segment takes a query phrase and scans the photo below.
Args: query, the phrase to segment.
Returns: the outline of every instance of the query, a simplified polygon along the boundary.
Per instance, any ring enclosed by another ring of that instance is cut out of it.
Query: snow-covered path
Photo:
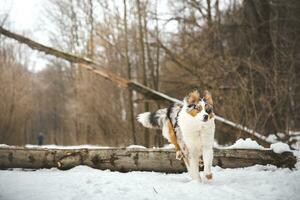
[[[266,199],[298,200],[300,196],[300,170],[279,169],[273,166],[256,166],[238,169],[222,169],[218,167],[213,167],[214,175],[214,181],[207,183],[202,183],[190,181],[187,174],[166,174],[151,172],[137,172],[123,173],[97,170],[84,166],[79,166],[67,171],[62,171],[55,169],[45,169],[34,171],[12,170],[0,170],[0,199],[3,200],[60,200],[81,200],[88,199],[103,200],[107,199],[111,200],[118,199],[139,200],[172,199],[176,200],[199,199],[211,200],[220,199],[224,200],[247,199]]]

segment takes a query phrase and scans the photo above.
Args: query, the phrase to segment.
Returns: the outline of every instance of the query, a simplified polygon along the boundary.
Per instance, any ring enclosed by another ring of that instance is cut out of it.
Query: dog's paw
[[[206,174],[205,176],[207,180],[212,180],[213,178],[213,174],[211,172],[210,174]]]
[[[181,151],[177,151],[176,154],[176,159],[178,160],[182,160],[183,158],[183,153]]]
[[[202,183],[206,184],[204,183],[210,183],[211,182],[213,178],[213,174],[212,173],[208,174],[201,173],[201,177]]]

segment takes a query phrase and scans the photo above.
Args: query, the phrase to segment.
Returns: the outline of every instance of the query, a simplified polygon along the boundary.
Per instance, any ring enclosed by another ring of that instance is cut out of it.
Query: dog
[[[176,103],[166,108],[157,110],[156,112],[148,112],[142,113],[137,116],[137,120],[145,127],[149,128],[162,129],[162,134],[170,143],[174,144],[176,153],[176,158],[180,160],[183,159],[187,169],[188,173],[193,180],[201,180],[199,173],[199,164],[202,156],[204,167],[204,176],[208,180],[212,180],[212,174],[211,170],[213,159],[213,148],[215,128],[215,122],[213,108],[213,102],[211,93],[205,90],[202,95],[196,90],[186,95],[183,100],[183,104]]]

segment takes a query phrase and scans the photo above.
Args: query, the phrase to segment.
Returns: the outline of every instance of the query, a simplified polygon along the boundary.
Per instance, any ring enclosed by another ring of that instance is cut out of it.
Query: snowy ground
[[[65,171],[61,171],[57,169],[43,169],[35,171],[18,169],[8,170],[0,170],[0,200],[73,200],[97,200],[112,200],[117,199],[140,200],[172,199],[193,200],[203,199],[208,200],[242,200],[256,200],[260,199],[269,200],[298,200],[300,196],[300,162],[298,162],[295,169],[281,169],[274,166],[255,166],[246,168],[232,169],[223,169],[219,167],[213,167],[214,179],[210,182],[203,183],[191,181],[186,173],[182,174],[169,174],[150,172],[137,172],[123,173],[98,170],[83,166],[79,166],[70,170]],[[241,139],[231,146],[225,148],[242,148],[263,149],[256,142],[249,139],[245,140]],[[283,151],[290,151],[287,145],[282,143],[275,143],[271,148],[274,152],[279,153]],[[33,145],[27,145],[27,147],[33,148],[63,148],[54,145],[46,145],[41,147]],[[83,146],[75,146],[78,148],[106,148],[108,147],[92,146],[87,145]],[[293,152],[300,159],[300,150]],[[141,146],[130,146],[126,148],[145,148]],[[10,147],[7,145],[0,145],[0,149]],[[164,148],[173,148],[170,145]],[[73,146],[64,148],[76,148]]]
[[[214,175],[214,181],[207,183],[203,183],[190,181],[187,174],[167,174],[151,172],[137,172],[123,173],[97,170],[84,166],[79,166],[67,171],[62,171],[55,169],[32,171],[15,170],[11,171],[6,170],[0,171],[0,199],[3,200],[61,200],[82,200],[87,199],[91,200],[120,199],[136,200],[174,199],[200,199],[211,200],[220,199],[224,200],[228,199],[233,200],[267,199],[298,200],[300,195],[300,170],[278,169],[273,166],[256,166],[240,169],[222,169],[218,167],[213,167]]]

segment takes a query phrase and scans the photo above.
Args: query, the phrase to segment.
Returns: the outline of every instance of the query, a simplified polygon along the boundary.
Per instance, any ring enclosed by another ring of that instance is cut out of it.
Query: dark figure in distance
[[[38,141],[38,145],[43,145],[44,136],[42,132],[41,131],[38,135],[37,139]]]

